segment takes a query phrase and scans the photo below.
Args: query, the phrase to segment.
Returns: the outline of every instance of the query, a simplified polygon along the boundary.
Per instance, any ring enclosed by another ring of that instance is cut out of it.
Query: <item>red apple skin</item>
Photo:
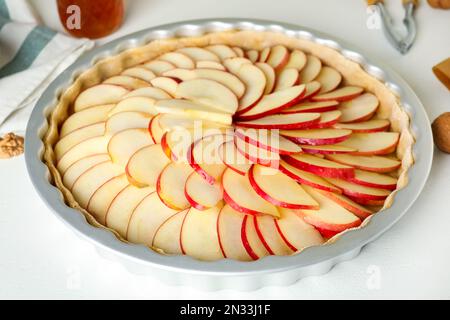
[[[264,199],[274,205],[285,208],[296,209],[303,209],[316,210],[320,208],[317,206],[299,205],[283,202],[273,198],[260,188],[254,178],[254,174],[253,170],[254,166],[252,166],[252,167],[249,171],[249,181],[256,193]]]
[[[395,151],[398,142],[398,138],[395,143],[393,145],[383,149],[365,152],[358,151],[354,152],[352,152],[352,154],[357,155],[384,155],[389,154]]]
[[[324,112],[333,111],[337,110],[337,105],[333,106],[320,107],[314,108],[302,111],[295,111],[283,110],[279,113],[283,114],[288,114],[303,113],[307,113]],[[304,99],[306,99],[305,96]]]
[[[311,93],[306,93],[305,91],[305,94],[303,98],[304,100],[312,98],[320,92],[321,86],[319,86],[316,90],[309,92]],[[310,112],[314,112],[312,111],[307,111]],[[335,110],[334,108],[333,110]]]
[[[401,165],[401,163],[395,166],[382,168],[378,168],[366,167],[358,165],[353,165],[346,163],[345,162],[332,159],[330,159],[330,160],[346,165],[353,166],[357,169],[380,173],[386,173],[391,172],[398,169]]]
[[[289,242],[282,232],[276,219],[275,221],[275,225],[278,232],[280,236],[285,243],[293,252],[297,252],[299,250]]]
[[[253,260],[258,260],[259,258],[256,254],[251,248],[247,238],[246,231],[246,225],[248,217],[249,216],[245,216],[242,222],[241,233],[241,237],[243,245],[245,249],[249,255]]]
[[[236,121],[245,121],[254,120],[270,115],[277,113],[282,110],[290,107],[300,102],[303,98],[306,90],[304,89],[299,95],[290,101],[281,106],[275,107],[262,113],[248,116],[246,116],[241,113],[236,114],[237,118]],[[252,108],[257,105],[255,104]]]
[[[161,141],[160,143],[163,150],[163,151],[169,159],[173,161],[177,161],[177,158],[175,154],[173,153],[172,152],[168,144],[167,143],[167,133],[168,132],[164,133],[161,139]]]
[[[252,137],[247,136],[240,132],[236,131],[235,132],[235,136],[241,139],[246,142],[256,146],[259,148],[267,150],[272,152],[288,155],[294,153],[296,152],[287,151],[289,150],[278,149],[269,145],[266,145],[261,143],[257,140],[250,138]]]
[[[321,155],[330,154],[340,154],[351,153],[348,151],[328,150],[327,150],[309,149],[307,146],[302,146],[302,149],[304,153],[313,154],[323,154]]]
[[[185,187],[184,190],[184,194],[187,200],[191,206],[198,210],[203,211],[207,209],[209,208],[198,203],[194,200],[191,198],[186,189]]]
[[[347,123],[354,123],[363,122],[371,119],[375,113],[376,111],[376,110],[366,115],[361,117],[348,122],[344,122]]]
[[[359,204],[364,205],[376,206],[380,206],[384,205],[385,201],[385,199],[381,200],[376,200],[364,198],[348,196],[350,199]]]
[[[289,156],[285,156],[284,160],[291,165],[298,168],[298,169],[310,172],[316,174],[320,176],[334,178],[348,179],[349,178],[354,177],[354,168],[341,168],[337,169],[327,168],[317,166],[299,161]]]
[[[300,210],[299,209],[299,214],[303,217],[306,222],[312,225],[317,228],[324,229],[330,231],[341,232],[347,229],[357,227],[361,224],[361,220],[359,219],[354,221],[354,222],[346,224],[330,224],[313,218],[313,217],[306,215]]]
[[[255,229],[260,240],[265,248],[269,253],[271,255],[275,255],[275,254],[271,249],[269,245],[267,243],[262,233],[259,228],[257,216],[253,216],[254,223],[255,227]]]
[[[324,238],[331,238],[337,234],[341,233],[337,231],[333,231],[317,227],[315,227],[317,231],[319,231]]]
[[[336,193],[341,194],[342,192],[337,186],[336,189],[328,188],[328,187],[313,183],[310,181],[301,178],[285,168],[280,162],[279,169],[280,171],[288,176],[294,180],[302,184],[308,185],[317,189],[323,190],[332,193]]]
[[[324,195],[340,205],[360,218],[364,220],[366,218],[373,214],[370,210],[368,210],[364,211],[359,208],[352,205],[351,203],[344,201],[335,195],[334,193],[323,190],[318,190]]]
[[[242,127],[260,129],[283,129],[288,130],[301,129],[305,129],[316,128],[315,126],[319,123],[320,119],[321,118],[318,118],[313,120],[309,121],[295,123],[283,124],[268,124],[260,125],[249,123],[244,122],[240,122],[241,119],[236,120],[236,125]]]
[[[153,142],[154,143],[156,144],[157,143],[152,134],[151,128],[152,124],[153,120],[154,122],[155,117],[156,116],[152,117],[150,121],[149,122],[148,127],[148,131]]]
[[[343,189],[341,188],[343,192],[344,195],[354,198],[356,198],[364,200],[383,200],[387,198],[387,196],[383,196],[367,194],[359,193],[352,190],[347,189]]]
[[[381,127],[370,129],[350,129],[354,132],[352,133],[371,133],[387,131],[389,129],[390,125],[391,124],[387,124],[387,125]],[[333,126],[338,129],[340,128],[337,126]]]
[[[193,149],[195,145],[196,142],[193,142],[189,148],[187,152],[187,157],[189,165],[199,174],[211,185],[213,185],[216,181],[215,177],[212,176],[207,173],[199,164],[195,162],[195,160],[193,156]]]
[[[264,92],[261,93],[261,94],[254,102],[242,109],[237,111],[236,112],[234,116],[235,117],[239,117],[239,115],[244,113],[248,111],[252,108],[263,98],[264,94]]]
[[[168,202],[160,196],[161,190],[161,184],[160,180],[161,174],[159,174],[156,184],[156,192],[158,196],[158,197],[161,201],[162,202],[169,208],[173,209],[174,210],[178,210],[180,211],[184,209],[180,208],[179,208]]]
[[[321,139],[309,138],[294,137],[284,136],[294,142],[298,143],[299,144],[320,145],[325,145],[336,144],[340,142],[344,141],[350,137],[351,133],[348,133],[350,134],[344,136],[332,138],[325,138]]]
[[[322,122],[317,123],[313,128],[327,128],[331,127],[337,123],[339,122],[339,118],[335,118],[337,119],[334,119],[330,121],[321,123]]]
[[[275,168],[279,166],[279,160],[271,160],[273,159],[266,160],[260,159],[252,156],[248,154],[241,150],[236,146],[236,148],[245,158],[253,163],[256,163],[261,165],[270,167]]]
[[[242,213],[252,215],[256,215],[260,214],[260,212],[250,209],[243,207],[242,207],[233,200],[227,193],[225,189],[224,188],[223,195],[223,200],[228,204],[235,210]]]
[[[353,94],[336,98],[337,97],[331,98],[321,98],[320,95],[315,96],[310,99],[313,101],[326,101],[333,100],[341,102],[343,102],[351,100],[359,96],[363,92],[359,92],[354,94]]]
[[[241,171],[236,168],[233,167],[226,163],[222,157],[221,158],[222,162],[224,163],[227,168],[229,168],[235,172],[241,175],[245,176],[246,172]]]

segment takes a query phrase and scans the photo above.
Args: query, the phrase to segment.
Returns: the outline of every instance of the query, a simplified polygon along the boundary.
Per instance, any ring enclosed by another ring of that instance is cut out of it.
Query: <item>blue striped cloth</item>
[[[0,134],[11,131],[20,133],[25,129],[28,118],[35,101],[50,82],[82,53],[93,46],[93,42],[86,39],[75,39],[38,24],[39,19],[27,0],[0,0]],[[52,1],[53,6],[57,4]]]

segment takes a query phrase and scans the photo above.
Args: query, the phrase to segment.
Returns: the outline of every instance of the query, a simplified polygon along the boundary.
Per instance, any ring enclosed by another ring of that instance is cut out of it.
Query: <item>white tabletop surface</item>
[[[37,195],[28,178],[23,157],[0,161],[0,298],[70,298],[219,299],[245,298],[260,299],[364,298],[450,298],[450,207],[448,202],[450,194],[450,156],[436,150],[431,175],[422,194],[402,220],[377,240],[365,247],[357,258],[338,265],[325,275],[307,278],[289,287],[269,287],[245,293],[231,291],[205,292],[185,287],[169,287],[152,277],[135,276],[121,266],[99,256],[90,244],[80,239],[54,216]],[[303,25],[340,37],[370,52],[373,57],[383,60],[408,81],[422,101],[431,120],[450,108],[450,93],[431,73],[432,66],[450,55],[450,42],[447,37],[450,26],[450,11],[433,10],[423,1],[416,13],[418,34],[415,45],[406,56],[402,56],[389,46],[381,31],[367,28],[368,16],[364,1],[304,0],[228,0],[222,1],[200,0],[136,0],[128,2],[125,22],[121,29],[113,35],[98,42],[103,43],[117,37],[143,28],[181,20],[216,17],[242,17],[270,19]],[[54,3],[50,0],[33,0],[46,25],[61,30]],[[402,13],[400,1],[387,1],[396,18],[400,18]]]

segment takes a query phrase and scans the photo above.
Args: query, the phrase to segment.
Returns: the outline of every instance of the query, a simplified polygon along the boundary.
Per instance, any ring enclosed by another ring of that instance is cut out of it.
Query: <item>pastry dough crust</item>
[[[55,165],[54,145],[59,139],[58,128],[71,113],[73,103],[80,92],[98,83],[107,78],[118,74],[125,69],[155,58],[164,53],[184,47],[203,47],[213,44],[220,44],[258,50],[279,44],[283,45],[291,49],[298,49],[316,56],[326,64],[336,69],[341,73],[346,84],[359,86],[376,95],[380,102],[377,112],[378,118],[389,119],[391,123],[391,131],[400,132],[400,138],[396,153],[401,162],[401,166],[398,170],[398,180],[397,189],[389,195],[380,211],[390,207],[394,200],[396,193],[408,184],[408,170],[414,163],[412,148],[415,141],[410,128],[410,117],[401,105],[399,97],[381,81],[364,71],[359,64],[345,57],[336,50],[305,39],[292,38],[282,34],[273,32],[239,31],[211,33],[196,37],[155,40],[143,46],[127,50],[117,55],[105,58],[99,61],[93,66],[80,74],[66,90],[61,94],[55,107],[49,116],[49,128],[43,139],[45,147],[43,159],[50,171],[54,183],[61,191],[67,205],[80,211],[92,225],[112,231],[120,240],[125,241],[117,232],[98,223],[90,213],[80,207],[69,190],[63,185],[61,176]],[[369,216],[358,229],[364,227],[371,220]],[[334,242],[343,232],[328,240],[328,243]]]

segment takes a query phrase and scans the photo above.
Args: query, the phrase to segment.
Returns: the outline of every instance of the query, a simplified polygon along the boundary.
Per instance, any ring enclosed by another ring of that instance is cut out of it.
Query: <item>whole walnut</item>
[[[434,8],[443,9],[450,9],[450,0],[428,0],[429,5]]]
[[[432,124],[432,128],[434,140],[437,147],[443,152],[450,153],[450,112],[445,112],[435,119]]]

